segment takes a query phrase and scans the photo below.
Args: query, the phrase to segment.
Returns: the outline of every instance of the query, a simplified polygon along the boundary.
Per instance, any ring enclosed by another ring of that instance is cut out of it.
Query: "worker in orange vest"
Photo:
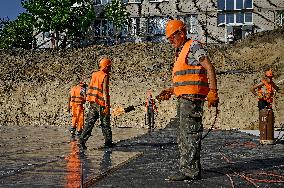
[[[72,126],[70,129],[71,135],[71,139],[74,140],[75,138],[76,130],[77,128],[77,135],[79,138],[81,134],[84,126],[84,108],[83,106],[85,102],[86,98],[86,89],[87,85],[83,82],[79,82],[78,84],[71,88],[70,95],[68,99],[68,107],[67,111],[70,112],[71,109],[72,113]]]
[[[155,121],[154,123],[154,119],[155,111],[157,114],[157,108],[155,104],[155,100],[153,98],[151,91],[148,91],[147,96],[147,98],[145,104],[146,115],[147,119],[148,127],[149,129],[153,129],[154,127]]]
[[[86,124],[83,130],[82,134],[80,138],[80,145],[83,150],[87,148],[85,144],[88,139],[91,135],[92,130],[96,121],[100,118],[102,131],[105,141],[105,147],[111,147],[114,145],[112,141],[112,133],[110,125],[110,106],[109,83],[109,74],[111,70],[111,60],[107,58],[102,58],[100,61],[100,67],[99,71],[93,73],[92,76],[87,93],[87,97],[86,99],[89,104],[89,111],[87,115]]]
[[[259,136],[259,140],[261,144],[274,144],[274,126],[275,120],[274,113],[272,108],[272,104],[275,92],[275,91],[279,91],[279,87],[273,82],[273,72],[271,69],[265,72],[265,77],[262,81],[251,88],[251,92],[256,96],[258,97],[259,119],[259,131],[260,135]],[[257,93],[256,91],[257,88]]]
[[[166,27],[166,36],[177,52],[172,74],[173,82],[173,87],[162,91],[158,96],[157,99],[162,100],[167,100],[174,94],[178,99],[177,115],[179,119],[178,132],[178,143],[180,154],[180,165],[179,172],[168,177],[168,180],[173,181],[196,180],[201,179],[201,166],[200,161],[201,141],[203,129],[202,121],[203,109],[203,105],[207,95],[208,107],[217,107],[219,100],[217,90],[217,85],[215,69],[210,60],[207,53],[204,49],[200,42],[187,38],[187,31],[186,26],[181,20],[172,19],[167,22]]]
[[[266,70],[265,77],[262,81],[251,88],[251,92],[256,96],[258,97],[258,106],[259,110],[266,109],[264,108],[272,109],[272,104],[275,91],[279,91],[279,87],[273,82],[273,72],[271,69],[267,71]],[[257,88],[257,93],[256,91]]]

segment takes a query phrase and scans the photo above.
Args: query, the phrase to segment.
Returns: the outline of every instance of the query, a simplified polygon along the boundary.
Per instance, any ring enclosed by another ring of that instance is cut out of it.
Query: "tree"
[[[2,29],[0,32],[0,48],[6,48],[4,49],[15,48],[19,48],[30,49],[32,45],[33,37],[33,23],[34,21],[31,15],[26,13],[23,13],[18,16],[16,20],[12,21],[8,21],[2,20]]]
[[[114,26],[115,40],[117,44],[118,38],[118,32],[121,31],[122,27],[122,26],[130,24],[129,23],[129,15],[131,14],[126,11],[126,7],[122,2],[121,0],[112,0],[111,3],[107,4],[104,10],[105,11],[105,15],[109,21],[113,22]]]
[[[22,0],[22,5],[27,11],[27,12],[31,14],[36,21],[34,24],[35,29],[39,32],[46,32],[55,31],[56,35],[58,41],[58,33],[63,33],[64,31],[67,35],[67,38],[72,39],[78,38],[82,38],[86,33],[86,32],[93,21],[95,17],[94,9],[92,4],[92,0]]]
[[[10,21],[9,18],[5,19],[6,18],[0,18],[0,30],[1,32],[4,28],[6,24],[7,25]]]

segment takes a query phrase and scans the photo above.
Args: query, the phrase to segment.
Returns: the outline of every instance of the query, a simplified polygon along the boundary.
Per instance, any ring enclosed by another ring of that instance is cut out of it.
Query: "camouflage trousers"
[[[201,175],[200,150],[201,152],[201,141],[203,129],[202,121],[203,109],[204,101],[198,100],[191,100],[180,98],[178,100],[178,109],[177,107],[179,120],[178,133],[178,144],[180,155],[180,171],[185,175],[193,178]]]
[[[86,125],[83,130],[81,135],[81,139],[82,139],[86,142],[91,135],[95,122],[100,118],[100,123],[101,121],[100,127],[102,128],[102,132],[105,139],[105,143],[111,143],[112,141],[112,133],[110,125],[110,116],[108,115],[104,115],[103,110],[106,109],[102,106],[97,105],[99,104],[94,103],[90,103],[90,105],[86,120]]]

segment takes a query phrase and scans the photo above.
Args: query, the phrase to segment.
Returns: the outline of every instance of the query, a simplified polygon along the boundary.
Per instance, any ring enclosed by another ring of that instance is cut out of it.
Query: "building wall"
[[[130,13],[132,17],[142,17],[161,16],[165,16],[169,15],[173,17],[182,19],[191,15],[197,15],[198,25],[196,29],[196,33],[191,33],[195,38],[200,40],[203,42],[216,42],[221,41],[226,42],[226,37],[229,31],[236,27],[241,27],[242,31],[239,31],[241,35],[240,37],[244,37],[245,30],[249,28],[253,30],[250,32],[258,32],[266,30],[273,30],[276,26],[275,22],[277,15],[277,10],[284,10],[284,0],[254,0],[253,3],[252,15],[253,23],[245,23],[240,26],[236,24],[226,24],[222,26],[217,26],[218,8],[217,10],[218,0],[168,0],[162,1],[158,3],[153,3],[149,0],[142,0],[141,3],[134,4],[132,3],[127,5],[127,9]],[[145,27],[142,22],[140,28]],[[245,11],[240,10],[241,13]]]
[[[240,36],[238,37],[244,37],[246,31],[254,32],[258,32],[266,30],[271,30],[277,27],[276,21],[277,19],[277,11],[284,10],[284,0],[253,0],[252,18],[253,22],[251,23],[235,24],[222,24],[218,25],[218,15],[222,12],[218,11],[218,0],[159,0],[159,2],[151,2],[154,0],[141,0],[141,2],[132,3],[137,0],[123,0],[126,4],[127,11],[129,12],[132,22],[128,30],[129,35],[126,37],[132,36],[132,38],[140,38],[136,41],[146,40],[151,36],[151,40],[158,38],[161,40],[165,40],[164,33],[165,24],[169,16],[183,20],[186,24],[188,29],[188,35],[193,38],[199,40],[204,43],[226,42],[226,38],[229,32],[233,31],[234,32],[238,31]],[[110,0],[103,0],[103,5],[93,5],[97,16],[94,26],[94,33],[89,35],[92,38],[100,37],[104,40],[111,37],[113,33],[111,24],[104,18],[103,11],[105,3],[112,1]],[[44,43],[48,39],[41,36],[37,38]],[[50,47],[49,41],[45,46],[46,48]],[[230,13],[230,11],[223,11],[226,13]],[[109,31],[101,32],[106,29]],[[246,12],[241,10],[238,12]],[[98,2],[98,0],[93,1]],[[237,11],[232,11],[236,13]]]
[[[275,23],[277,15],[277,11],[280,10],[284,10],[284,1],[282,0],[272,0],[274,1],[268,0],[254,0],[254,23],[256,27],[256,30],[257,32],[265,30],[271,30],[278,26],[277,25],[276,23]]]
[[[189,36],[202,41],[203,42],[213,42],[212,38],[216,40],[220,37],[217,37],[222,29],[217,28],[216,25],[217,19],[216,15],[217,11],[215,6],[214,1],[200,0],[167,0],[156,3],[151,2],[151,0],[142,0],[142,3],[133,4],[133,3],[127,5],[127,9],[133,17],[156,17],[154,16],[161,17],[172,16],[173,18],[177,18],[182,20],[186,22],[188,27],[189,32]],[[192,17],[196,18],[197,24],[193,30],[193,32],[191,27]],[[140,26],[142,31],[145,27],[145,20]],[[213,36],[206,35],[206,31],[211,32]]]

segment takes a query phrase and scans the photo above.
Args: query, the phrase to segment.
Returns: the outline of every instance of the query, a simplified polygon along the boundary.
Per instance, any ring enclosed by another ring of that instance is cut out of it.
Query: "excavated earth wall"
[[[145,102],[147,90],[151,89],[155,96],[163,89],[171,85],[171,67],[173,60],[174,52],[169,44],[145,43],[128,43],[109,47],[103,46],[93,46],[82,49],[31,51],[18,50],[8,51],[0,50],[1,69],[0,74],[0,126],[14,124],[28,126],[54,125],[59,126],[70,125],[72,117],[66,112],[67,106],[67,98],[71,87],[79,81],[85,81],[89,83],[92,72],[97,70],[97,60],[104,55],[110,56],[113,60],[113,66],[111,76],[111,107],[137,105]],[[258,118],[257,99],[248,91],[252,85],[259,82],[264,72],[268,67],[272,67],[276,72],[275,81],[284,79],[284,38],[283,30],[255,35],[232,46],[225,45],[216,47],[212,46],[208,50],[218,73],[218,82],[220,102],[220,112],[217,119],[216,128],[227,129],[258,129]],[[138,106],[136,110],[112,119],[112,126],[129,127],[145,127],[144,118],[145,111],[143,106]],[[176,98],[157,104],[159,111],[156,122],[158,127],[163,127],[169,122],[171,118],[176,116]],[[284,95],[277,94],[274,102],[277,127],[284,121]],[[215,114],[214,109],[208,110],[205,106],[204,126],[208,127],[212,124]],[[236,72],[227,72],[232,69]],[[281,87],[284,85],[283,80]]]

